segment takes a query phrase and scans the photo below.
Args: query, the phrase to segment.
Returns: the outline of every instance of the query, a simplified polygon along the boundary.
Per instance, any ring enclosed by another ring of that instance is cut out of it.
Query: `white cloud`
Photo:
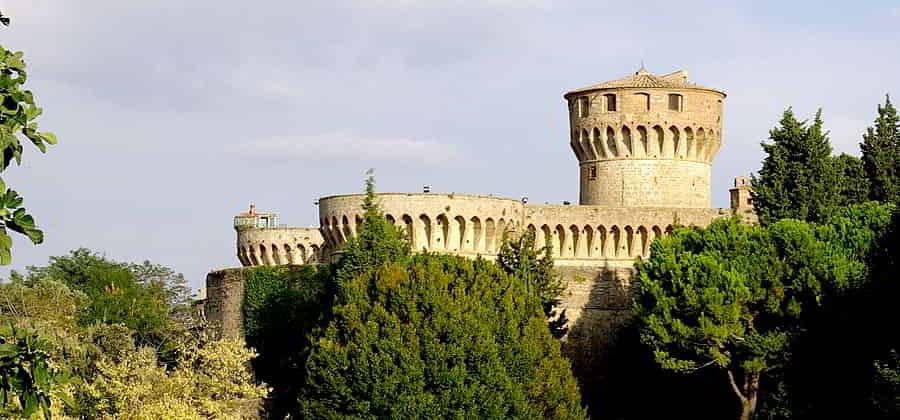
[[[462,160],[462,153],[453,145],[442,143],[436,141],[405,138],[379,138],[365,137],[346,132],[334,132],[322,134],[303,136],[277,136],[238,144],[228,147],[228,151],[247,157],[270,160],[293,160],[322,162],[335,161],[376,162],[402,162],[407,164],[438,165],[458,164]]]

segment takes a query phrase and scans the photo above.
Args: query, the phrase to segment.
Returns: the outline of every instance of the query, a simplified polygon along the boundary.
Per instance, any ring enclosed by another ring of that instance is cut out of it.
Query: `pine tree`
[[[365,272],[342,285],[333,310],[334,319],[315,337],[307,364],[308,379],[300,398],[301,418],[333,418],[378,419],[382,418],[517,419],[585,419],[577,386],[568,361],[560,353],[560,343],[550,335],[537,297],[527,292],[524,283],[506,274],[494,263],[480,259],[473,261],[457,256],[425,254],[415,256],[405,263],[391,263]]]
[[[812,123],[797,120],[789,107],[784,113],[778,126],[769,131],[771,143],[762,143],[763,150],[768,154],[758,175],[753,177],[753,201],[761,222],[767,224],[785,218],[791,218],[808,221],[818,221],[826,217],[831,209],[840,202],[839,191],[839,181],[831,155],[831,148],[827,133],[824,129],[821,108],[816,114]]]
[[[885,104],[878,106],[878,115],[875,120],[874,127],[868,127],[861,144],[863,164],[870,183],[869,198],[876,201],[895,202],[900,200],[900,119],[896,109],[890,101],[890,97],[886,95]]]
[[[820,309],[824,301],[847,288],[865,272],[865,264],[848,256],[835,244],[826,242],[817,237],[816,226],[795,220],[777,221],[765,227],[743,224],[737,219],[719,219],[706,228],[677,229],[672,235],[653,242],[649,259],[637,263],[638,274],[633,308],[642,341],[652,352],[656,363],[666,370],[688,374],[705,369],[714,369],[723,373],[720,385],[730,389],[741,404],[739,420],[753,419],[759,395],[766,379],[791,361],[792,344],[807,331],[808,324],[806,315]]]
[[[512,238],[504,238],[497,260],[498,265],[508,274],[523,281],[528,291],[540,298],[542,307],[545,315],[549,321],[548,325],[553,335],[559,339],[567,333],[565,310],[559,313],[555,309],[560,303],[559,297],[565,287],[559,275],[555,269],[550,246],[546,246],[540,249],[535,249],[535,233],[531,230],[527,230],[520,235]]]
[[[340,259],[336,265],[335,276],[338,287],[345,282],[371,269],[393,262],[400,262],[408,259],[410,252],[410,247],[401,230],[387,221],[377,202],[375,191],[375,178],[370,175],[365,182],[365,198],[362,206],[364,213],[356,235],[347,242],[340,251]]]

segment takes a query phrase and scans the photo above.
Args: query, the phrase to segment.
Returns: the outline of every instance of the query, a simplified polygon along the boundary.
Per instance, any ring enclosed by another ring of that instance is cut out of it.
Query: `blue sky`
[[[210,269],[237,265],[231,217],[251,204],[280,213],[282,222],[301,227],[315,224],[317,196],[361,191],[365,169],[375,168],[381,191],[419,191],[425,183],[437,191],[529,197],[532,202],[577,201],[577,164],[568,144],[565,90],[634,73],[642,61],[654,74],[686,69],[695,82],[727,91],[724,144],[713,166],[713,205],[725,207],[731,178],[757,170],[762,156],[759,145],[787,106],[808,118],[821,106],[835,151],[857,154],[860,136],[886,93],[900,94],[900,3],[895,1],[817,2],[642,1],[638,2],[511,0],[470,1],[416,0],[334,1],[228,1],[0,0],[0,9],[14,20],[10,28],[0,28],[0,44],[26,53],[30,87],[45,110],[41,126],[56,133],[61,143],[44,155],[29,149],[22,166],[9,169],[3,177],[26,197],[26,205],[47,233],[45,244],[35,247],[16,237],[13,264],[0,275],[85,246],[119,260],[149,260],[181,270],[196,288]]]

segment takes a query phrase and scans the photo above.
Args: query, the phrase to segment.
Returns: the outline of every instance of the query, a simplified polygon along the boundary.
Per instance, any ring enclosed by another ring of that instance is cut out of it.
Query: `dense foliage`
[[[793,220],[778,221],[767,227],[743,225],[736,220],[719,220],[704,229],[682,229],[652,245],[651,256],[647,261],[638,263],[639,285],[636,291],[635,314],[641,324],[642,340],[653,349],[657,361],[663,368],[687,373],[707,367],[723,370],[742,405],[744,419],[753,418],[760,380],[768,371],[782,366],[789,360],[790,345],[804,330],[803,317],[807,311],[819,305],[828,293],[837,294],[864,272],[864,265],[848,258],[828,243],[818,239],[812,226]]]
[[[523,282],[507,275],[493,263],[448,256],[416,256],[409,264],[395,263],[370,270],[343,285],[337,297],[332,321],[314,343],[308,363],[309,376],[301,404],[304,416],[311,418],[342,416],[359,418],[584,418],[576,384],[555,340],[548,331],[539,298],[527,292]]]
[[[837,200],[839,206],[845,206],[868,201],[870,187],[863,163],[862,159],[843,153],[832,158],[832,163],[834,166],[838,180],[838,196]]]
[[[247,269],[244,274],[244,294],[242,309],[244,333],[247,345],[257,350],[259,354],[253,361],[254,371],[258,378],[272,387],[267,403],[267,417],[272,418],[284,418],[286,414],[297,413],[299,391],[306,381],[306,362],[312,331],[326,320],[330,309],[333,291],[330,273],[327,267],[301,266],[259,267]]]
[[[402,231],[392,224],[387,222],[383,213],[377,203],[374,178],[370,176],[365,183],[365,190],[366,194],[363,204],[363,216],[356,235],[348,240],[341,249],[340,259],[335,266],[335,277],[338,287],[350,280],[370,269],[387,263],[405,261],[410,256],[410,246]]]
[[[861,144],[862,159],[866,173],[870,182],[869,198],[877,201],[900,202],[900,116],[888,97],[886,97],[884,105],[879,105],[877,110],[878,114],[874,122],[874,127],[868,127]]]
[[[808,221],[818,221],[824,219],[835,205],[839,203],[839,176],[831,156],[831,147],[825,130],[820,109],[811,123],[797,120],[790,107],[783,114],[778,126],[769,131],[771,143],[761,143],[766,156],[758,175],[752,178],[753,190],[752,194],[753,202],[761,223],[766,224],[785,218],[791,218]]]
[[[158,362],[155,351],[150,347],[129,348],[122,358],[101,358],[95,363],[96,375],[79,393],[89,409],[80,415],[90,418],[113,419],[125,418],[130,419],[237,419],[257,413],[258,399],[266,394],[266,388],[255,384],[247,365],[253,353],[239,340],[209,341],[201,346],[191,347],[182,352],[176,368],[168,370]]]
[[[743,408],[743,418],[752,418],[760,394],[764,396],[761,406],[764,418],[815,418],[840,412],[862,414],[873,410],[870,400],[888,398],[874,390],[876,370],[889,379],[890,353],[896,346],[897,334],[879,332],[878,321],[897,315],[886,302],[881,306],[872,291],[897,285],[877,279],[883,269],[873,265],[873,256],[885,257],[893,206],[868,203],[841,210],[818,225],[785,219],[765,227],[742,225],[735,220],[718,220],[705,229],[681,229],[651,245],[651,258],[638,264],[639,286],[636,291],[635,314],[643,341],[653,352],[656,362],[665,369],[689,374],[705,368],[723,371],[722,384],[730,386]]]
[[[783,375],[769,386],[778,387],[777,397],[783,401],[765,401],[764,409],[776,413],[765,418],[789,419],[834,417],[855,418],[896,418],[900,413],[900,393],[890,387],[890,377],[899,373],[891,355],[900,347],[900,336],[895,329],[886,326],[887,320],[900,319],[900,311],[893,302],[899,290],[896,271],[898,219],[900,215],[893,206],[867,203],[838,211],[818,229],[820,237],[835,244],[849,256],[866,263],[866,272],[843,293],[824,300],[821,309],[805,317],[808,331],[795,345],[791,361],[783,371]],[[883,402],[894,400],[893,406]]]
[[[538,250],[535,246],[535,231],[528,230],[515,237],[505,237],[497,257],[497,263],[507,274],[515,277],[524,283],[527,291],[539,298],[545,315],[549,321],[548,325],[553,335],[558,338],[564,336],[567,331],[566,325],[568,321],[564,310],[557,315],[556,308],[560,302],[559,297],[565,287],[559,275],[554,268],[550,245]]]
[[[269,418],[319,418],[352,417],[357,418],[406,417],[417,418],[461,417],[490,418],[584,418],[575,381],[546,322],[544,306],[559,285],[550,261],[532,252],[526,261],[514,260],[527,253],[507,245],[508,268],[530,277],[524,281],[491,262],[432,255],[410,256],[409,245],[402,232],[386,220],[378,206],[372,177],[367,180],[364,213],[356,235],[340,250],[342,259],[333,266],[305,267],[263,267],[245,270],[245,288],[242,308],[247,342],[260,351],[253,364],[258,375],[273,387],[267,404]]]
[[[25,417],[29,417],[39,409],[48,420],[52,416],[50,411],[52,394],[52,390],[57,381],[58,371],[51,365],[49,354],[43,349],[44,345],[34,331],[11,326],[7,329],[0,330],[0,402],[3,407],[0,411],[7,415],[20,414]],[[14,407],[15,402],[19,403],[18,407]]]
[[[249,364],[253,354],[240,343],[213,340],[194,321],[186,321],[181,301],[173,297],[183,286],[183,278],[170,269],[149,263],[133,264],[112,261],[86,250],[77,250],[66,256],[52,258],[47,266],[29,268],[26,277],[13,273],[9,282],[0,285],[0,325],[10,325],[18,331],[31,331],[35,337],[18,335],[16,357],[28,357],[29,371],[16,370],[18,377],[28,379],[23,373],[34,378],[36,394],[15,393],[17,401],[4,405],[0,412],[3,417],[27,417],[31,398],[49,403],[49,412],[56,418],[232,418],[245,407],[252,412],[257,409],[257,400],[267,391],[252,378]],[[11,345],[10,335],[0,327],[0,341]],[[43,362],[50,368],[45,372],[41,367]],[[0,360],[5,347],[0,343]]]
[[[189,321],[189,292],[183,276],[166,267],[153,264],[146,260],[143,264],[123,263],[110,260],[98,254],[82,248],[71,251],[68,255],[51,257],[48,266],[29,266],[23,281],[28,285],[42,279],[55,279],[84,294],[88,298],[77,316],[79,324],[86,326],[97,324],[123,324],[133,331],[138,344],[160,348],[162,357],[168,359],[175,357],[172,353],[177,345],[175,338]]]

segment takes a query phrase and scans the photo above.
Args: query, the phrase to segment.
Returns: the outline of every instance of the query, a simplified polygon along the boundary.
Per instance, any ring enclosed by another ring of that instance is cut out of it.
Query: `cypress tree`
[[[843,153],[833,158],[836,174],[839,178],[838,187],[841,206],[848,206],[868,201],[870,186],[863,162],[860,158]]]
[[[824,129],[821,108],[816,114],[811,124],[806,121],[798,121],[789,107],[783,114],[779,124],[769,132],[771,143],[762,143],[763,149],[768,156],[764,159],[762,168],[757,176],[753,177],[753,200],[762,224],[767,224],[785,218],[791,218],[808,221],[818,221],[826,217],[831,209],[840,202],[839,181],[831,155],[831,147],[827,133]]]
[[[341,256],[335,267],[335,277],[339,288],[343,283],[369,270],[393,262],[403,262],[410,256],[410,246],[403,233],[395,226],[387,221],[377,202],[375,191],[375,181],[373,176],[369,176],[365,182],[365,198],[362,206],[363,212],[362,221],[359,225],[357,235],[349,240],[341,250]]]
[[[874,127],[868,127],[861,144],[863,164],[870,183],[869,198],[876,201],[893,202],[900,200],[900,119],[896,109],[890,101],[890,97],[886,95],[885,104],[878,106],[878,115],[874,122]]]

